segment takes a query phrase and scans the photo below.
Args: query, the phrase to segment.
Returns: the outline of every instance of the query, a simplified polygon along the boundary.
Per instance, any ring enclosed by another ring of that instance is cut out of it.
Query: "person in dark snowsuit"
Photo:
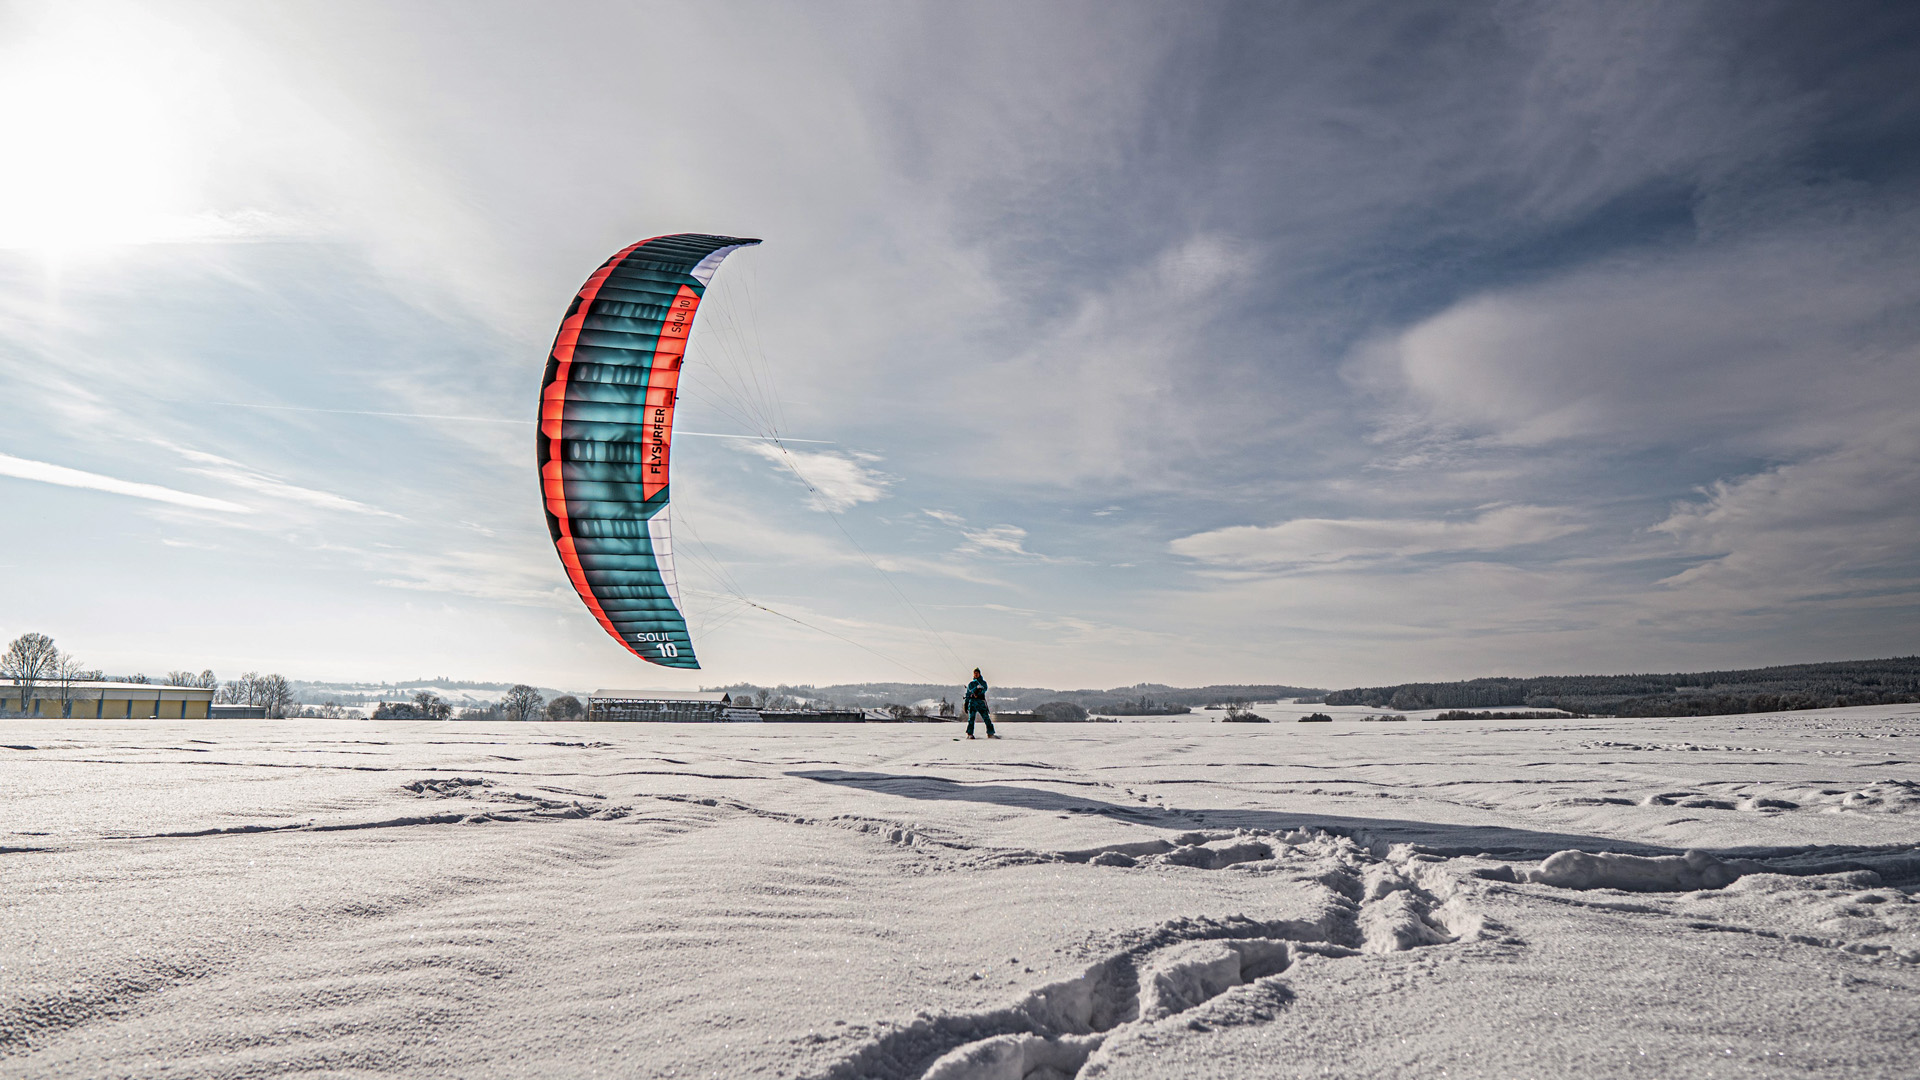
[[[975,714],[984,722],[987,738],[997,738],[986,700],[988,688],[979,668],[974,668],[972,679],[967,686],[964,698],[964,703],[967,717],[967,738],[974,739]]]

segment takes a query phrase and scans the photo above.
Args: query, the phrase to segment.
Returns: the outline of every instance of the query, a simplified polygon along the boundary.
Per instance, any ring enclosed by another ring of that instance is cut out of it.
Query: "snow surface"
[[[258,1076],[963,1078],[1400,1076],[1895,1077],[1920,1074],[1920,708],[1884,707],[1696,719],[1224,724],[1205,715],[1119,724],[1004,724],[1005,740],[956,741],[957,725],[578,725],[336,721],[0,721],[0,1076]]]

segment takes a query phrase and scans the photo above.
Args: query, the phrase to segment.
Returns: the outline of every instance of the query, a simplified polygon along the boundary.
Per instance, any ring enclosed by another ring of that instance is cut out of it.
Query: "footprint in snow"
[[[1194,1030],[1274,1020],[1293,997],[1279,977],[1302,955],[1348,957],[1450,943],[1480,936],[1484,926],[1455,902],[1445,904],[1418,884],[1421,867],[1376,859],[1349,840],[1319,833],[1288,836],[1304,853],[1330,859],[1336,868],[1319,880],[1331,895],[1319,921],[1184,918],[1132,935],[1132,941],[1092,964],[1079,976],[1041,986],[1010,1005],[974,1012],[927,1015],[887,1029],[811,1080],[1092,1080],[1108,1072],[1102,1048],[1149,1034],[1156,1026],[1175,1022]],[[1200,843],[1171,845],[1160,857],[1179,851],[1220,850],[1219,837],[1189,835]],[[1244,850],[1267,842],[1240,840]],[[1098,854],[1074,860],[1101,864]]]

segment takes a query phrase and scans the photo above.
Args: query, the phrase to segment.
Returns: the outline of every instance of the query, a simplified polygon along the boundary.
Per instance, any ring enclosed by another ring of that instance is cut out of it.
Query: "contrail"
[[[0,454],[0,475],[35,481],[54,485],[95,490],[191,508],[229,513],[252,513],[252,508],[228,501],[184,492],[158,485],[129,481],[57,465]]]
[[[201,402],[207,405],[267,410],[416,419],[524,425],[534,425],[534,420],[442,414],[357,410],[229,402]],[[715,433],[676,429],[674,435],[740,439],[759,441],[774,441],[771,437],[754,435]],[[832,444],[832,440],[819,440],[782,437],[785,442]]]
[[[266,410],[402,418],[510,424],[533,424],[532,420],[526,420],[457,415],[338,409],[231,402],[201,402],[208,405]]]

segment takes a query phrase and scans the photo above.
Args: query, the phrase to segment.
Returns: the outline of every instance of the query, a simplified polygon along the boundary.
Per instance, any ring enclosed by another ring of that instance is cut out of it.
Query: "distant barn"
[[[589,695],[588,719],[592,721],[708,723],[761,720],[760,714],[754,710],[734,707],[727,692],[681,692],[646,690],[601,689]]]
[[[864,710],[763,709],[757,714],[763,722],[776,723],[862,723],[870,719],[869,713]]]
[[[0,713],[55,718],[112,719],[206,719],[216,691],[211,688],[185,687],[153,683],[135,683],[91,680],[66,683],[37,683],[28,694],[20,685],[0,685]]]

